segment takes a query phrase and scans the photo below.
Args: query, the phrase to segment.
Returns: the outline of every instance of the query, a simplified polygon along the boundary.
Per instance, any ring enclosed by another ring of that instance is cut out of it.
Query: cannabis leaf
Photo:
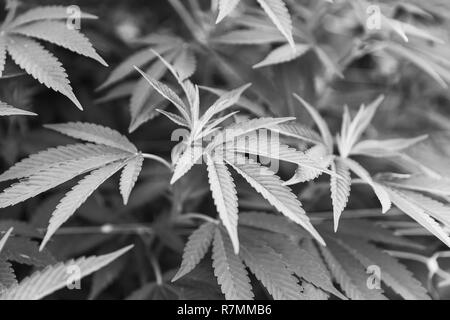
[[[329,171],[316,165],[314,160],[309,158],[302,153],[281,144],[277,141],[263,141],[255,143],[250,143],[250,148],[245,142],[247,138],[253,139],[257,138],[257,129],[269,129],[292,118],[259,118],[231,125],[221,130],[220,126],[225,120],[229,119],[229,115],[218,117],[220,113],[226,111],[237,103],[248,85],[223,93],[200,117],[199,112],[200,98],[198,88],[187,80],[183,81],[178,73],[164,58],[160,57],[161,61],[166,65],[185,92],[188,105],[169,87],[151,77],[137,68],[151,86],[175,106],[180,116],[164,112],[167,117],[177,123],[187,127],[190,131],[181,144],[182,149],[174,149],[178,153],[173,161],[175,163],[174,173],[171,180],[172,185],[183,176],[205,155],[208,171],[210,186],[216,206],[223,224],[228,231],[236,254],[239,249],[239,245],[237,233],[238,209],[236,192],[232,177],[225,164],[230,165],[273,205],[284,214],[307,229],[322,243],[324,242],[312,226],[299,201],[275,174],[267,168],[241,155],[248,153],[283,160],[321,171]],[[203,149],[202,140],[213,132],[216,136]]]
[[[106,66],[106,62],[98,55],[87,38],[77,30],[65,23],[56,20],[68,19],[69,15],[66,7],[60,6],[54,6],[34,8],[16,17],[17,3],[9,8],[8,14],[1,28],[0,43],[0,77],[5,63],[5,53],[8,52],[15,63],[41,83],[54,90],[61,93],[67,97],[81,110],[82,106],[74,94],[69,81],[65,70],[59,60],[34,39],[38,39],[52,43],[68,49],[79,54],[95,59]],[[80,14],[80,18],[95,18],[97,17],[87,14]]]
[[[80,276],[85,277],[107,265],[131,249],[133,246],[129,246],[109,254],[100,256],[94,256],[86,258],[80,258],[76,260],[72,260],[65,263],[61,263],[48,267],[41,271],[38,271],[23,280],[18,284],[13,285],[0,295],[0,300],[38,300],[62,288],[67,285],[68,277],[67,268],[71,266],[77,266],[81,272]]]
[[[350,171],[345,162],[337,158],[332,164],[332,170],[342,178],[338,180],[336,177],[332,176],[330,181],[332,201],[333,205],[333,211],[334,225],[335,231],[337,231],[339,220],[341,215],[345,208],[347,204],[348,199],[350,195],[351,182]]]
[[[103,183],[114,174],[125,166],[128,162],[120,162],[116,163],[112,163],[93,171],[79,182],[72,190],[67,193],[57,206],[51,217],[47,231],[40,248],[43,249],[52,236],[62,224],[68,220],[73,214],[102,183]]]
[[[88,39],[80,32],[74,29],[68,28],[65,23],[57,21],[40,21],[35,23],[22,26],[11,29],[11,33],[19,34],[24,36],[46,41],[58,45],[76,53],[93,59],[105,66],[108,66],[106,62],[99,56]]]
[[[342,246],[348,250],[367,268],[375,264],[378,265],[383,272],[382,280],[405,299],[412,300],[428,300],[429,296],[427,295],[426,290],[419,281],[415,279],[409,271],[394,258],[376,248],[376,247],[368,243],[358,241],[354,238],[349,238],[341,236],[339,240]]]
[[[286,39],[291,47],[294,48],[295,46],[292,33],[292,24],[291,17],[285,3],[281,0],[258,0],[258,3],[272,21],[279,31]],[[236,7],[239,1],[232,0],[234,1],[221,0],[219,3],[219,14],[216,23],[218,23],[226,17]]]
[[[243,237],[241,256],[245,263],[266,288],[275,300],[297,300],[302,299],[301,288],[291,271],[284,264],[280,255],[271,248],[263,243],[259,243],[255,240],[244,234]]]
[[[238,201],[235,186],[231,174],[222,159],[215,159],[208,155],[207,156],[207,162],[209,181],[213,197],[222,222],[227,230],[233,244],[235,253],[238,253],[239,249],[239,243],[237,231],[238,217]]]
[[[128,202],[130,194],[134,187],[138,177],[141,171],[144,159],[143,154],[139,154],[132,159],[131,158],[125,166],[121,176],[120,183],[120,190],[123,200],[125,206]]]
[[[302,285],[306,284],[306,281],[324,290],[333,294],[342,299],[346,299],[333,285],[330,279],[328,272],[322,262],[317,257],[306,250],[296,245],[295,241],[288,239],[281,233],[257,232],[251,230],[250,233],[263,241],[281,255],[282,259],[291,272],[303,280]]]
[[[191,46],[180,38],[166,33],[155,33],[138,40],[138,43],[149,46],[149,47],[137,51],[126,59],[114,69],[106,80],[97,90],[103,90],[116,85],[132,75],[135,67],[144,68],[146,74],[151,75],[152,80],[157,81],[164,77],[169,69],[166,63],[161,59],[156,59],[159,56],[169,63],[173,63],[173,68],[179,76],[181,81],[188,79],[191,75],[195,73],[197,61]],[[142,78],[131,85],[125,88],[124,92],[117,96],[105,97],[102,101],[103,103],[112,99],[130,96],[130,106],[131,122],[129,128],[130,133],[135,130],[144,123],[152,119],[160,114],[156,109],[164,109],[167,104],[164,100],[153,87],[149,87],[146,79]],[[119,88],[114,88],[114,92]]]
[[[13,286],[17,284],[17,280],[13,270],[12,267],[11,263],[5,260],[1,259],[0,260],[0,293],[4,292],[9,287]]]
[[[344,221],[338,233],[333,233],[330,224],[323,224],[320,229],[327,242],[327,248],[320,248],[326,261],[336,280],[351,299],[385,299],[376,281],[383,282],[406,299],[430,299],[420,282],[413,277],[411,273],[393,257],[384,252],[372,243],[388,243],[395,246],[409,246],[413,244],[408,241],[395,236],[389,230],[374,226],[366,221]],[[372,273],[376,278],[372,278],[371,289],[368,290],[368,286],[366,270]],[[373,266],[378,266],[382,273],[381,278],[373,271]]]
[[[355,300],[385,300],[386,298],[380,289],[369,289],[367,285],[367,275],[362,265],[347,251],[332,241],[326,248],[322,247],[320,249],[324,258],[334,278],[349,298]]]
[[[348,108],[344,109],[343,121],[340,134],[336,135],[336,141],[339,151],[339,156],[336,156],[331,164],[333,170],[341,179],[331,176],[331,192],[335,230],[337,230],[340,217],[346,206],[350,193],[350,172],[352,172],[371,187],[377,196],[382,206],[382,212],[387,212],[391,206],[391,201],[404,212],[411,216],[448,245],[448,236],[434,219],[448,225],[448,221],[444,213],[446,209],[443,204],[425,197],[423,201],[415,201],[413,196],[406,197],[408,191],[403,191],[386,187],[386,183],[380,183],[370,175],[368,171],[357,162],[348,156],[353,155],[363,155],[377,158],[383,156],[397,156],[404,150],[424,140],[427,136],[421,136],[409,139],[373,140],[365,140],[359,141],[361,137],[373,118],[377,109],[381,103],[383,97],[379,97],[367,107],[362,106],[352,121]],[[323,143],[331,153],[333,149],[333,139],[325,121],[313,107],[298,96],[296,98],[303,104],[316,123],[321,133]],[[306,174],[297,169],[296,175],[287,183],[291,184],[305,181],[318,176],[310,173]],[[284,130],[289,136],[309,142],[315,140],[310,138],[311,134],[289,134],[289,130]],[[403,188],[401,184],[392,183],[391,187]],[[382,175],[388,184],[391,176]]]
[[[0,240],[0,253],[1,253],[4,247],[6,242],[11,234],[13,230],[13,228],[10,228],[2,237]]]
[[[185,246],[181,265],[179,270],[172,280],[175,281],[192,271],[195,267],[205,255],[209,248],[213,239],[215,232],[216,227],[214,223],[206,223],[202,225],[190,235],[189,239]]]
[[[294,60],[294,59],[298,58],[303,55],[311,49],[310,45],[304,44],[295,44],[294,48],[289,44],[277,48],[272,51],[260,62],[254,65],[253,68],[259,68],[271,65],[283,63]]]
[[[248,267],[261,283],[275,299],[312,299],[323,298],[328,293],[344,299],[386,299],[381,289],[368,287],[366,268],[376,265],[388,273],[379,279],[406,299],[430,299],[421,283],[415,279],[409,271],[394,258],[385,253],[372,243],[384,243],[396,246],[414,247],[414,243],[393,235],[389,230],[374,226],[366,221],[343,221],[339,234],[332,233],[332,224],[326,222],[318,227],[327,242],[327,247],[319,246],[320,254],[314,245],[305,245],[311,237],[309,233],[296,232],[300,227],[287,218],[264,213],[241,213],[241,225],[239,230],[240,242],[240,250],[238,256],[233,253],[231,239],[223,226],[212,223],[205,223],[190,236],[186,246],[182,264],[183,275],[192,270],[205,255],[211,242],[212,234],[214,235],[212,260],[215,274],[227,299],[253,299],[253,294],[244,264]],[[345,296],[333,286],[332,276],[345,292]]]
[[[64,147],[51,148],[21,161],[5,172],[0,177],[1,181],[16,179],[23,179],[3,191],[0,195],[0,207],[4,208],[19,203],[57,186],[76,177],[90,172],[60,201],[52,215],[47,232],[40,246],[41,251],[51,237],[57,230],[87,199],[103,182],[123,168],[120,186],[121,192],[126,202],[139,174],[142,163],[144,157],[155,160],[167,165],[165,160],[155,155],[143,154],[125,137],[116,131],[99,125],[86,123],[68,123],[64,124],[47,125],[48,128],[72,137],[94,143],[68,145]]]
[[[12,107],[3,102],[0,101],[0,116],[7,116],[20,115],[35,116],[36,114],[32,112],[27,111]]]
[[[238,4],[239,4],[240,0],[229,0],[231,1],[224,0],[220,0],[218,1],[219,13],[216,22],[217,23],[221,22],[221,21],[233,11]]]
[[[45,125],[45,127],[71,137],[82,140],[119,149],[133,153],[137,152],[136,147],[124,136],[115,130],[95,124],[78,122],[76,123],[70,122],[72,123],[48,125]]]
[[[325,244],[322,238],[317,232],[310,222],[298,199],[293,195],[290,189],[282,184],[280,179],[275,174],[265,167],[258,164],[250,159],[246,159],[240,156],[236,156],[236,161],[232,162],[227,158],[227,162],[241,175],[248,181],[250,185],[282,213],[295,222],[302,226],[314,236],[321,244]]]
[[[238,256],[233,252],[232,245],[229,236],[219,228],[217,228],[214,235],[213,250],[213,257],[212,255],[214,271],[218,282],[221,286],[222,292],[224,293],[227,300],[252,300],[254,296],[250,283],[250,280],[244,265]]]

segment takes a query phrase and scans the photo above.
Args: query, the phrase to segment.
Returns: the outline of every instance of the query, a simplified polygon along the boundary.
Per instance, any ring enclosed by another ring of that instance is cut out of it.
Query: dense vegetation
[[[0,299],[273,299],[443,299],[448,298],[450,245],[450,129],[448,85],[450,81],[449,35],[450,4],[445,0],[403,0],[379,1],[357,0],[245,0],[89,1],[65,2],[7,0],[5,4],[0,29],[0,253]]]

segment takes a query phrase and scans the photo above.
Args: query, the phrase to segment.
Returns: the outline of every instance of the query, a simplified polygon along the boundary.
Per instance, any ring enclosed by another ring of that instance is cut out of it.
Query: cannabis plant
[[[2,170],[0,174],[0,299],[82,298],[131,299],[235,300],[414,299],[448,298],[450,271],[445,271],[450,243],[449,113],[445,108],[450,99],[446,89],[450,80],[450,62],[447,30],[450,7],[445,1],[293,0],[199,0],[117,4],[86,3],[86,12],[73,5],[42,6],[6,0],[0,33],[0,154]],[[64,106],[49,92],[35,84],[30,77],[69,98],[83,112]],[[86,59],[74,60],[73,52],[108,66],[85,35],[113,65],[107,72]],[[64,67],[49,49],[54,49],[73,78],[73,90]]]

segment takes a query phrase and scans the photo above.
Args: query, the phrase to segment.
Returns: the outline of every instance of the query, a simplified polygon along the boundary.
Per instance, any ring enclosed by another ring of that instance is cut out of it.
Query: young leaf
[[[265,117],[266,113],[265,109],[261,106],[253,101],[243,96],[242,95],[236,103],[236,105],[246,110],[247,110],[253,114],[260,117]],[[199,86],[199,88],[209,92],[212,93],[217,96],[222,96],[228,91],[220,89],[204,86]]]
[[[188,124],[185,119],[181,117],[176,114],[166,111],[158,109],[155,110],[167,117],[168,119],[177,124],[185,127],[190,128],[189,122]]]
[[[137,83],[131,95],[129,107],[131,116],[131,122],[135,128],[146,121],[151,117],[152,113],[148,114],[152,108],[161,107],[169,103],[169,101],[167,100],[150,86],[145,78],[141,78]],[[167,73],[167,67],[162,61],[158,59],[151,64],[146,70],[146,74],[151,74],[154,80],[159,80]],[[170,61],[177,55],[173,52],[166,55],[166,58]],[[153,116],[157,116],[157,113],[153,111]]]
[[[202,129],[210,120],[213,116],[223,111],[237,103],[239,101],[240,97],[243,93],[251,84],[247,84],[243,86],[228,92],[219,97],[216,101],[203,115],[200,120],[199,126],[194,129],[198,131]]]
[[[174,68],[177,72],[181,81],[183,81],[190,77],[194,74],[196,70],[197,64],[196,58],[192,50],[188,49],[184,49],[174,61],[173,66]]]
[[[188,110],[184,103],[178,95],[171,89],[166,85],[157,80],[152,78],[144,72],[135,66],[135,68],[150,85],[163,96],[172,103],[183,116],[187,122],[191,123],[191,120],[187,110]]]
[[[310,159],[319,170],[309,167],[301,165],[297,168],[293,177],[284,183],[287,185],[291,185],[295,184],[309,181],[315,179],[320,176],[324,172],[330,172],[336,179],[338,176],[337,172],[329,171],[326,169],[332,164],[333,160],[333,156],[329,155],[327,149],[323,144],[319,144],[312,147],[305,152],[305,156]]]
[[[333,139],[330,131],[326,122],[325,121],[315,108],[295,93],[294,96],[305,108],[313,119],[317,126],[321,134],[324,143],[327,147],[330,152],[332,152],[333,148]]]
[[[378,108],[381,104],[384,99],[384,96],[380,96],[368,106],[366,108],[363,104],[356,115],[350,123],[348,123],[349,118],[350,118],[347,107],[346,110],[345,115],[343,123],[342,137],[342,143],[340,146],[341,156],[346,157],[350,154],[355,144],[360,138],[363,133],[367,128],[372,120]]]

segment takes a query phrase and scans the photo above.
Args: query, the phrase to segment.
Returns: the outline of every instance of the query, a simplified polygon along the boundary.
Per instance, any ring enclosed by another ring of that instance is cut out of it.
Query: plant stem
[[[198,25],[197,25],[188,11],[184,6],[179,0],[168,0],[169,2],[182,20],[185,24],[188,29],[195,39],[201,43],[205,42],[201,39],[199,32],[200,30]]]
[[[199,4],[198,0],[189,0],[189,2],[191,9],[193,13],[193,15],[198,21],[201,17],[201,15],[199,13],[201,12],[201,8]]]
[[[157,260],[153,254],[149,252],[147,255],[151,264],[155,275],[155,279],[158,286],[160,286],[163,284],[163,280],[161,270],[159,264]]]
[[[406,252],[398,251],[393,251],[389,250],[386,252],[392,256],[398,258],[411,260],[423,263],[427,266],[429,262],[429,258],[418,254]]]
[[[142,156],[147,159],[151,159],[157,161],[161,163],[167,167],[171,170],[172,170],[172,166],[169,162],[162,158],[158,156],[152,154],[142,153]]]
[[[178,217],[178,221],[179,220],[198,219],[203,220],[207,222],[211,222],[217,224],[218,222],[219,221],[215,219],[203,214],[197,213],[186,213],[188,214],[184,214]]]
[[[144,225],[140,224],[126,224],[120,225],[104,224],[106,225],[91,227],[69,227],[61,228],[55,233],[58,235],[71,235],[94,234],[153,234],[154,230],[149,226]],[[44,231],[43,229],[39,231]]]

